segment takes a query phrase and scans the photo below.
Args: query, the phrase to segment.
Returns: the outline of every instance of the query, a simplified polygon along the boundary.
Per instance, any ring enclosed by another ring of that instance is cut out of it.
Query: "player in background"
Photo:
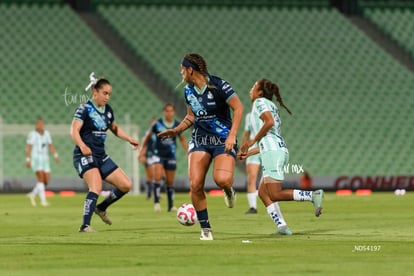
[[[138,161],[145,165],[146,179],[146,189],[147,201],[151,198],[153,187],[154,175],[153,152],[153,145],[156,139],[156,135],[151,132],[151,128],[157,119],[153,118],[150,123],[150,128],[146,131],[144,136],[142,139],[141,148],[138,155]]]
[[[188,171],[191,190],[191,200],[196,210],[201,229],[200,240],[214,240],[208,215],[207,204],[204,188],[206,175],[212,162],[213,168],[212,172],[215,183],[224,190],[226,206],[230,208],[234,206],[236,196],[233,188],[234,174],[237,150],[237,132],[242,120],[243,112],[243,106],[239,98],[229,83],[218,77],[209,74],[205,59],[197,53],[184,55],[181,65],[181,73],[183,81],[187,83],[184,90],[185,100],[187,104],[187,114],[179,125],[158,134],[158,136],[170,138],[175,136],[194,125],[188,148]],[[233,111],[233,119],[230,112]]]
[[[160,198],[162,177],[165,176],[165,180],[167,193],[168,203],[167,211],[169,212],[177,210],[174,204],[174,188],[173,186],[175,177],[177,157],[176,155],[177,145],[176,136],[169,138],[157,137],[153,144],[152,150],[153,154],[152,158],[154,169],[154,181],[153,185],[154,195],[154,211],[159,212],[161,211]],[[156,121],[152,126],[150,132],[156,136],[160,133],[169,129],[173,129],[179,125],[179,122],[175,120],[175,108],[171,103],[167,103],[163,109],[163,116]],[[184,150],[187,154],[187,142],[184,136],[179,133],[177,135]],[[143,147],[146,146],[147,141],[143,141]]]
[[[260,171],[261,162],[260,161],[260,155],[256,154],[248,157],[245,162],[247,178],[247,197],[249,208],[245,213],[248,214],[257,214],[257,183]],[[251,128],[250,117],[250,112],[246,114],[245,119],[244,130],[242,138],[241,144],[243,144],[254,137],[254,133]],[[257,147],[257,143],[255,143],[250,149]]]
[[[290,114],[290,110],[285,106],[280,95],[278,86],[270,81],[265,79],[261,79],[254,84],[249,93],[250,98],[253,103],[251,114],[252,129],[256,134],[253,138],[243,144],[238,154],[240,159],[244,159],[251,155],[260,153],[262,164],[262,179],[259,188],[259,196],[266,207],[269,215],[278,227],[279,231],[281,230],[280,226],[286,224],[283,218],[276,210],[274,203],[280,201],[311,201],[314,205],[316,217],[320,216],[322,207],[323,190],[308,191],[293,189],[282,189],[282,182],[284,179],[284,166],[287,165],[289,158],[289,153],[284,140],[281,135],[281,122],[278,108],[272,101],[274,94],[278,103]],[[250,147],[257,142],[259,147],[249,150]]]
[[[27,194],[32,205],[36,207],[36,195],[39,195],[41,205],[45,207],[49,205],[46,199],[45,188],[49,182],[50,174],[49,149],[54,157],[56,163],[59,163],[59,156],[52,142],[50,132],[44,129],[44,120],[41,118],[37,118],[35,125],[35,129],[28,134],[26,149],[26,167],[31,169],[36,173],[37,183],[30,193]]]
[[[75,144],[73,156],[73,164],[79,176],[84,179],[89,189],[84,204],[83,222],[78,232],[95,232],[90,225],[93,213],[97,214],[105,224],[111,225],[112,223],[107,215],[106,211],[108,207],[117,201],[130,191],[132,184],[127,175],[114,163],[105,150],[106,130],[111,130],[113,134],[131,144],[135,150],[138,148],[138,141],[130,136],[121,129],[115,121],[115,117],[113,111],[108,102],[112,93],[112,87],[109,81],[103,78],[99,79],[95,79],[94,72],[90,76],[91,81],[86,90],[92,87],[92,99],[80,105],[75,112],[70,131],[73,140]],[[115,186],[109,195],[98,205],[96,205],[99,195],[102,190],[102,179]]]

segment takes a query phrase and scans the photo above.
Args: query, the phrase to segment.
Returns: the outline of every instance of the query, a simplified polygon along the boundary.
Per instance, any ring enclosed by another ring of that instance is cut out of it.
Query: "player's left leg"
[[[292,235],[292,233],[290,229],[289,229],[280,209],[278,202],[273,202],[271,199],[265,186],[270,185],[264,183],[264,179],[262,179],[259,188],[259,196],[265,206],[266,206],[267,212],[270,217],[274,222],[279,230],[275,233],[277,234],[286,235]],[[274,185],[280,185],[281,187],[281,183],[277,183]]]
[[[234,181],[235,157],[232,155],[225,153],[218,155],[214,157],[213,171],[213,178],[216,184],[221,188],[222,188],[225,194],[225,203],[228,208],[233,208],[236,200],[235,192],[232,186]]]
[[[166,188],[167,192],[168,204],[168,212],[175,211],[178,209],[175,207],[174,206],[174,197],[175,191],[173,186],[175,177],[175,170],[167,170],[166,168],[165,172]]]

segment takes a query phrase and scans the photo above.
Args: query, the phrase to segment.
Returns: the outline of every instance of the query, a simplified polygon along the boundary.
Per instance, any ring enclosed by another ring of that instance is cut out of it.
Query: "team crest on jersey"
[[[212,93],[209,91],[207,95],[208,100],[209,99],[213,99],[214,98]]]

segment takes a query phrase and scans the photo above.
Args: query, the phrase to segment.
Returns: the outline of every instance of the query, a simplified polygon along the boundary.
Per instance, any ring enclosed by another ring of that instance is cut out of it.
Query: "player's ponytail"
[[[263,79],[259,81],[259,84],[263,91],[263,97],[268,98],[266,99],[272,100],[274,94],[276,97],[277,102],[281,105],[279,106],[283,107],[291,116],[292,114],[292,112],[287,108],[283,102],[282,98],[279,91],[279,87],[274,83],[268,80],[264,79]]]

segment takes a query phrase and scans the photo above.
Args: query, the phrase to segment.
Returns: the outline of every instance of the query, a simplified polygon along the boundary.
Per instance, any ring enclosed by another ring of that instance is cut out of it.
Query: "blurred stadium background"
[[[206,57],[210,72],[229,81],[238,93],[248,112],[250,105],[248,91],[257,79],[265,77],[278,83],[286,105],[294,112],[292,117],[281,111],[283,125],[282,130],[290,151],[290,169],[285,186],[299,186],[300,172],[291,168],[303,168],[313,176],[313,186],[327,189],[358,188],[383,189],[414,188],[414,141],[413,137],[414,119],[412,111],[414,104],[414,1],[322,0],[146,0],[69,0],[0,0],[0,19],[0,191],[5,192],[25,192],[34,184],[34,174],[24,166],[27,133],[34,127],[35,119],[40,116],[45,120],[61,159],[60,165],[52,164],[51,190],[65,189],[86,190],[85,184],[77,177],[72,165],[73,144],[69,135],[69,128],[75,108],[91,95],[83,90],[92,71],[109,79],[114,87],[110,105],[115,109],[116,120],[131,133],[141,138],[153,117],[159,117],[165,102],[175,103],[179,121],[185,113],[182,88],[175,88],[180,81],[179,65],[184,53],[197,52]],[[143,167],[134,161],[137,153],[118,139],[111,137],[107,144],[108,154],[138,183],[145,177]],[[182,190],[188,189],[186,157],[180,148],[176,187]],[[244,164],[238,163],[235,186],[242,191],[245,187]],[[207,188],[215,187],[210,179]]]

